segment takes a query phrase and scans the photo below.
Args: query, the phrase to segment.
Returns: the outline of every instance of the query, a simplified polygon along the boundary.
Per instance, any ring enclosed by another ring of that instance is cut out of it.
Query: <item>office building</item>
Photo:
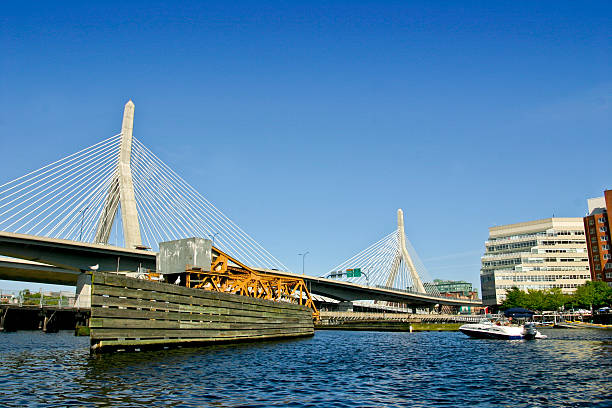
[[[471,283],[464,281],[442,280],[438,279],[434,279],[433,283],[437,290],[442,295],[450,293],[468,297],[471,293],[475,293],[473,290]]]
[[[489,239],[485,243],[485,252],[482,258],[481,277],[482,299],[485,306],[499,305],[505,298],[506,291],[515,286],[524,291],[531,289],[542,290],[560,288],[563,293],[569,294],[574,292],[577,287],[586,283],[591,278],[585,236],[583,218],[549,218],[540,220],[493,227],[489,228]]]

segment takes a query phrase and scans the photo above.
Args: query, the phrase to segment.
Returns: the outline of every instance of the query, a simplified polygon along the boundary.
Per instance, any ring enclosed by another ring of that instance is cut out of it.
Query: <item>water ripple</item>
[[[9,407],[36,406],[114,406],[137,407],[167,406],[174,407],[407,407],[552,407],[609,407],[612,394],[608,379],[612,373],[612,338],[610,333],[599,331],[547,330],[550,339],[541,341],[513,341],[475,340],[456,332],[406,333],[323,331],[308,339],[96,356],[89,355],[87,338],[75,337],[66,332],[52,335],[35,332],[0,333],[0,405]]]

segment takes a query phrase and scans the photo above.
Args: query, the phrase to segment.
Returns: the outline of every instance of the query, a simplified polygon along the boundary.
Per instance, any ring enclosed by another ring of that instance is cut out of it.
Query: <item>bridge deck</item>
[[[91,244],[74,241],[41,237],[0,231],[0,254],[20,259],[1,258],[0,263],[0,279],[16,280],[66,285],[76,285],[76,280],[81,271],[88,270],[90,265],[97,264],[100,271],[121,271],[125,270],[136,271],[139,266],[155,270],[157,252],[121,248],[108,245]],[[303,278],[312,293],[343,301],[362,300],[376,300],[402,303],[417,307],[427,307],[435,304],[457,306],[482,306],[480,301],[438,297],[425,294],[385,288],[373,287],[325,278],[266,269],[254,268],[254,269],[277,275]]]

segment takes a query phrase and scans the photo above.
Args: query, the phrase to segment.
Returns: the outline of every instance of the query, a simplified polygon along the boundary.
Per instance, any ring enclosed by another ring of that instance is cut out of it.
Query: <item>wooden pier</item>
[[[107,273],[92,272],[90,333],[92,351],[132,350],[146,348],[257,340],[289,337],[310,336],[314,334],[312,310],[305,306],[283,302],[277,302],[232,294],[190,288]]]

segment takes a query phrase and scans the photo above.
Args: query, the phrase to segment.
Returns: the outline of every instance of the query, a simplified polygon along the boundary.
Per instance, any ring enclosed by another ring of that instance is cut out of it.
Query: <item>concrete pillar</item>
[[[401,251],[400,251],[393,261],[392,265],[391,266],[390,273],[385,284],[386,287],[392,287],[395,280],[397,276],[399,271],[399,267],[401,263]],[[400,289],[404,289],[406,288],[402,288]]]
[[[413,262],[406,247],[403,211],[398,209],[397,215],[400,240],[399,245],[399,254],[394,260],[391,267],[390,273],[387,279],[386,284],[387,287],[392,287],[399,271],[399,267],[401,260],[405,263],[410,273],[414,287],[412,289],[417,292],[422,293],[426,293],[424,286],[417,272]]]
[[[124,111],[122,126],[122,138],[120,150],[119,165],[119,179],[121,212],[125,245],[126,248],[134,248],[142,245],[138,216],[130,163],[133,134],[134,104],[131,100],[126,103]]]
[[[404,225],[403,211],[399,208],[397,214],[398,216],[398,226],[400,238],[400,248],[402,259],[406,264],[411,275],[414,286],[413,290],[422,293],[426,293],[424,286],[417,272],[414,264],[407,250],[406,245]]]
[[[107,192],[105,203],[98,221],[94,243],[101,243],[106,244],[108,243],[113,223],[117,213],[119,202],[119,179],[115,178],[112,182]]]
[[[125,106],[122,124],[120,148],[118,166],[118,176],[111,184],[107,193],[107,198],[98,222],[96,234],[94,243],[108,243],[112,226],[116,216],[119,205],[120,204],[125,247],[132,248],[142,245],[138,216],[131,169],[131,152],[133,137],[134,104],[130,99]]]
[[[74,307],[80,309],[87,309],[91,308],[91,295],[92,275],[90,274],[82,273],[78,278],[76,292],[76,297]]]

